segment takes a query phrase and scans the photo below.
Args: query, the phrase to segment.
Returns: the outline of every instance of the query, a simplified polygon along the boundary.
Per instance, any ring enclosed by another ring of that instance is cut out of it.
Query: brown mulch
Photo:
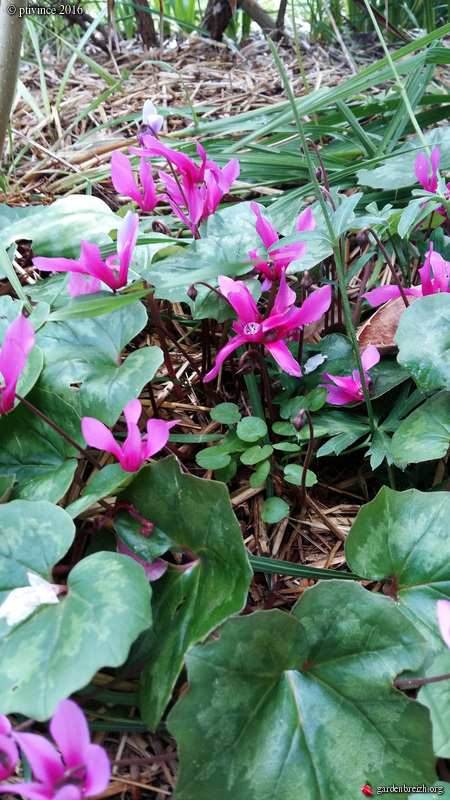
[[[148,63],[160,59],[160,49],[143,54],[139,52],[135,41],[122,43],[123,51],[111,60],[102,52],[86,52],[118,81],[118,87],[112,91],[105,81],[79,60],[73,68],[60,107],[56,108],[56,99],[67,61],[56,60],[50,51],[43,50],[44,71],[51,111],[50,115],[44,114],[38,66],[23,62],[19,77],[43,113],[38,119],[27,102],[21,98],[17,101],[12,120],[14,156],[27,147],[16,169],[15,202],[22,203],[37,195],[48,199],[71,190],[77,173],[108,168],[111,152],[135,134],[135,122],[119,122],[129,114],[140,113],[144,101],[150,97],[158,108],[174,109],[164,123],[163,134],[176,132],[192,124],[190,117],[183,114],[188,105],[181,77],[197,111],[204,109],[201,120],[207,121],[261,108],[287,99],[277,68],[265,39],[255,38],[239,50],[235,46],[214,43],[193,35],[171,41],[171,48],[164,49],[163,58],[168,66]],[[330,57],[320,45],[309,46],[302,56],[309,89],[337,85],[352,74],[342,53],[336,52]],[[300,97],[305,91],[294,47],[280,46],[280,52],[295,95]],[[94,110],[87,110],[104,92],[108,94]],[[121,82],[123,71],[130,74]]]

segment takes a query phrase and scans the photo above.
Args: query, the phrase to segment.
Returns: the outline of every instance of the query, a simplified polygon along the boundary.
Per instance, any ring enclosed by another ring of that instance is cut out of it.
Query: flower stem
[[[334,253],[337,277],[342,301],[342,306],[347,334],[351,341],[361,379],[361,383],[367,410],[368,419],[372,435],[377,428],[374,417],[371,403],[367,386],[358,343],[352,317],[349,299],[348,299],[344,267],[341,258],[341,253],[339,244],[333,247]]]
[[[102,465],[92,456],[73,439],[57,425],[53,422],[44,414],[34,406],[16,393],[17,399],[26,407],[44,421],[75,448],[95,467],[99,470],[102,470]]]

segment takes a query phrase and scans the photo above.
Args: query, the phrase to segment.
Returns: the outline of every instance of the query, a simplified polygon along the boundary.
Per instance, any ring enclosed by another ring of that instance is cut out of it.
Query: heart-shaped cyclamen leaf
[[[187,551],[192,562],[188,568],[182,569],[170,565],[164,575],[153,584],[152,606],[154,623],[148,635],[142,638],[135,659],[149,658],[141,676],[139,687],[139,702],[141,715],[152,730],[158,723],[171,695],[172,688],[183,665],[185,652],[191,644],[201,641],[208,633],[232,614],[239,612],[243,607],[252,573],[247,558],[240,528],[231,506],[228,492],[224,484],[201,479],[181,472],[175,459],[170,457],[142,469],[120,498],[129,502],[147,519],[151,521],[166,534],[174,545]]]
[[[143,569],[129,557],[113,553],[100,552],[85,558],[74,567],[67,579],[68,593],[59,597],[59,603],[52,605],[41,604],[23,621],[8,625],[6,619],[0,619],[0,706],[4,713],[17,712],[40,720],[47,719],[53,712],[58,702],[88,683],[97,670],[104,666],[119,666],[125,659],[131,644],[150,623],[150,588]],[[64,510],[45,501],[33,503],[19,500],[0,507],[0,598],[2,603],[13,589],[28,586],[28,572],[50,581],[52,568],[70,547],[75,531],[72,520]]]
[[[440,598],[450,599],[450,540],[448,534],[448,525],[450,517],[450,495],[444,492],[426,493],[413,489],[399,493],[384,486],[375,498],[360,509],[346,541],[345,553],[348,566],[354,572],[371,580],[390,580],[385,592],[393,597],[401,610],[420,630],[434,653],[440,653],[446,649],[439,632],[436,613],[436,601]]]
[[[419,298],[415,303],[402,314],[394,340],[399,347],[398,360],[411,374],[419,388],[424,391],[443,388],[450,389],[450,293],[444,292]]]
[[[426,710],[393,688],[392,679],[405,668],[419,668],[427,647],[422,637],[387,598],[365,591],[361,586],[332,580],[306,591],[290,616],[278,611],[261,612],[229,621],[218,630],[218,640],[192,648],[186,657],[190,687],[169,715],[168,727],[177,739],[181,767],[175,795],[176,800],[297,800],[304,797],[313,800],[359,796],[364,783],[371,782],[375,794],[377,786],[419,782],[432,783],[435,776],[430,724]]]

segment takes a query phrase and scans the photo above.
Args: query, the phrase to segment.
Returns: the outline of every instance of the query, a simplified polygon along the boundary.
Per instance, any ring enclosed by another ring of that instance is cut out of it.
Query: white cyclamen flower
[[[161,128],[164,120],[164,116],[158,115],[154,104],[150,100],[146,100],[144,104],[142,114],[143,124],[151,128],[152,132],[156,136]]]
[[[22,621],[35,611],[37,607],[43,604],[55,604],[59,602],[57,595],[60,589],[59,585],[51,584],[44,579],[39,575],[27,572],[28,581],[30,585],[27,587],[20,587],[12,590],[0,607],[0,618],[6,618],[6,622],[9,627]]]

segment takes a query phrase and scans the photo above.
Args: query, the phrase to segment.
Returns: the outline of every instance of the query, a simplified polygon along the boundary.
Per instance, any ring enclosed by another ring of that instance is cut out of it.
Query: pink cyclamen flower
[[[438,183],[437,172],[439,167],[440,157],[440,149],[437,144],[431,152],[430,159],[423,153],[419,152],[415,161],[415,174],[417,179],[426,191],[433,193],[437,193]],[[450,184],[446,184],[445,198],[449,200],[450,192]],[[437,211],[444,216],[446,216],[445,212],[441,206]],[[426,201],[422,206],[426,205]]]
[[[152,174],[152,168],[145,158],[141,158],[139,171],[141,183],[143,191],[140,191],[133,173],[131,164],[128,158],[122,152],[116,151],[112,154],[111,161],[111,178],[114,187],[117,192],[135,200],[144,212],[148,212],[153,210],[157,204],[156,191],[155,185]]]
[[[405,295],[420,297],[443,292],[450,292],[450,262],[445,261],[439,253],[433,251],[433,243],[430,243],[430,248],[426,255],[424,265],[419,271],[422,285],[404,289]],[[375,289],[363,295],[363,296],[373,308],[393,298],[400,297],[400,289],[395,285],[390,285]],[[433,271],[433,277],[432,279],[431,268]]]
[[[137,214],[129,211],[121,222],[117,231],[117,253],[107,257],[106,264],[101,258],[98,245],[81,240],[81,253],[78,261],[66,258],[55,258],[37,257],[33,259],[34,266],[41,271],[56,272],[70,272],[88,275],[101,281],[115,291],[127,285],[132,252],[137,240],[139,218]]]
[[[437,615],[438,623],[441,635],[446,645],[450,648],[450,601],[443,599],[437,600]]]
[[[5,414],[13,409],[18,378],[25,368],[27,357],[35,343],[35,338],[33,326],[21,313],[10,325],[6,332],[3,345],[0,351],[0,414]]]
[[[167,200],[175,215],[184,222],[195,236],[197,224],[214,212],[223,196],[229,192],[231,185],[238,176],[240,169],[236,157],[220,169],[215,162],[206,158],[206,152],[200,143],[196,141],[197,151],[202,163],[198,166],[186,154],[174,151],[164,143],[148,134],[142,134],[138,140],[144,145],[142,149],[131,147],[130,152],[140,156],[143,161],[147,157],[164,157],[171,167],[172,175],[160,170],[159,177],[166,190],[157,200]],[[138,199],[135,187],[135,197],[129,190],[125,193],[129,196]],[[177,180],[173,175],[174,170],[178,173]]]
[[[352,402],[364,400],[364,395],[359,370],[354,369],[351,376],[345,377],[337,376],[324,373],[323,378],[328,381],[333,381],[335,386],[319,384],[328,390],[327,402],[336,405],[341,405]],[[370,345],[363,353],[361,357],[365,380],[367,389],[371,378],[366,372],[380,360],[380,354],[375,345]]]
[[[260,272],[265,276],[262,285],[263,291],[269,290],[272,282],[280,279],[282,271],[286,269],[292,261],[297,260],[305,255],[307,247],[306,242],[300,242],[289,245],[283,246],[270,251],[267,261],[258,257],[258,249],[249,251],[249,258],[260,260],[254,265],[254,269]],[[251,202],[251,208],[256,217],[256,230],[267,249],[280,240],[275,229],[267,219],[262,218],[260,208],[256,202]],[[309,206],[299,216],[296,227],[296,232],[316,229],[316,222]]]
[[[0,788],[2,792],[19,794],[31,800],[79,800],[96,795],[104,791],[108,787],[111,771],[109,760],[105,750],[99,745],[91,744],[88,726],[85,717],[75,702],[71,700],[64,700],[58,704],[49,726],[50,732],[59,749],[60,754],[47,739],[40,735],[29,733],[15,733],[14,738],[29,762],[35,782],[4,784]]]
[[[235,281],[225,276],[220,276],[218,280],[221,291],[238,314],[239,322],[233,322],[233,329],[237,334],[217,354],[214,368],[203,377],[205,382],[212,380],[217,374],[222,363],[236,348],[245,343],[263,343],[283,370],[294,376],[301,377],[301,367],[291,354],[284,340],[291,338],[297,333],[300,327],[317,320],[328,310],[331,302],[331,287],[328,285],[314,291],[304,302],[300,308],[295,307],[296,293],[288,287],[284,271],[281,276],[280,285],[273,307],[267,319],[263,319],[249,290],[243,281]]]
[[[19,758],[19,752],[16,744],[13,738],[11,724],[6,716],[0,713],[0,780],[6,779],[14,773],[17,762]]]
[[[168,423],[158,419],[151,419],[147,421],[146,432],[142,437],[137,424],[141,416],[142,406],[138,399],[133,399],[124,407],[124,414],[128,429],[128,434],[122,446],[115,440],[110,430],[99,420],[89,417],[83,417],[81,423],[83,435],[88,445],[111,453],[117,457],[123,470],[133,472],[139,470],[143,463],[166,445],[169,435],[169,429],[181,421],[177,420]]]

